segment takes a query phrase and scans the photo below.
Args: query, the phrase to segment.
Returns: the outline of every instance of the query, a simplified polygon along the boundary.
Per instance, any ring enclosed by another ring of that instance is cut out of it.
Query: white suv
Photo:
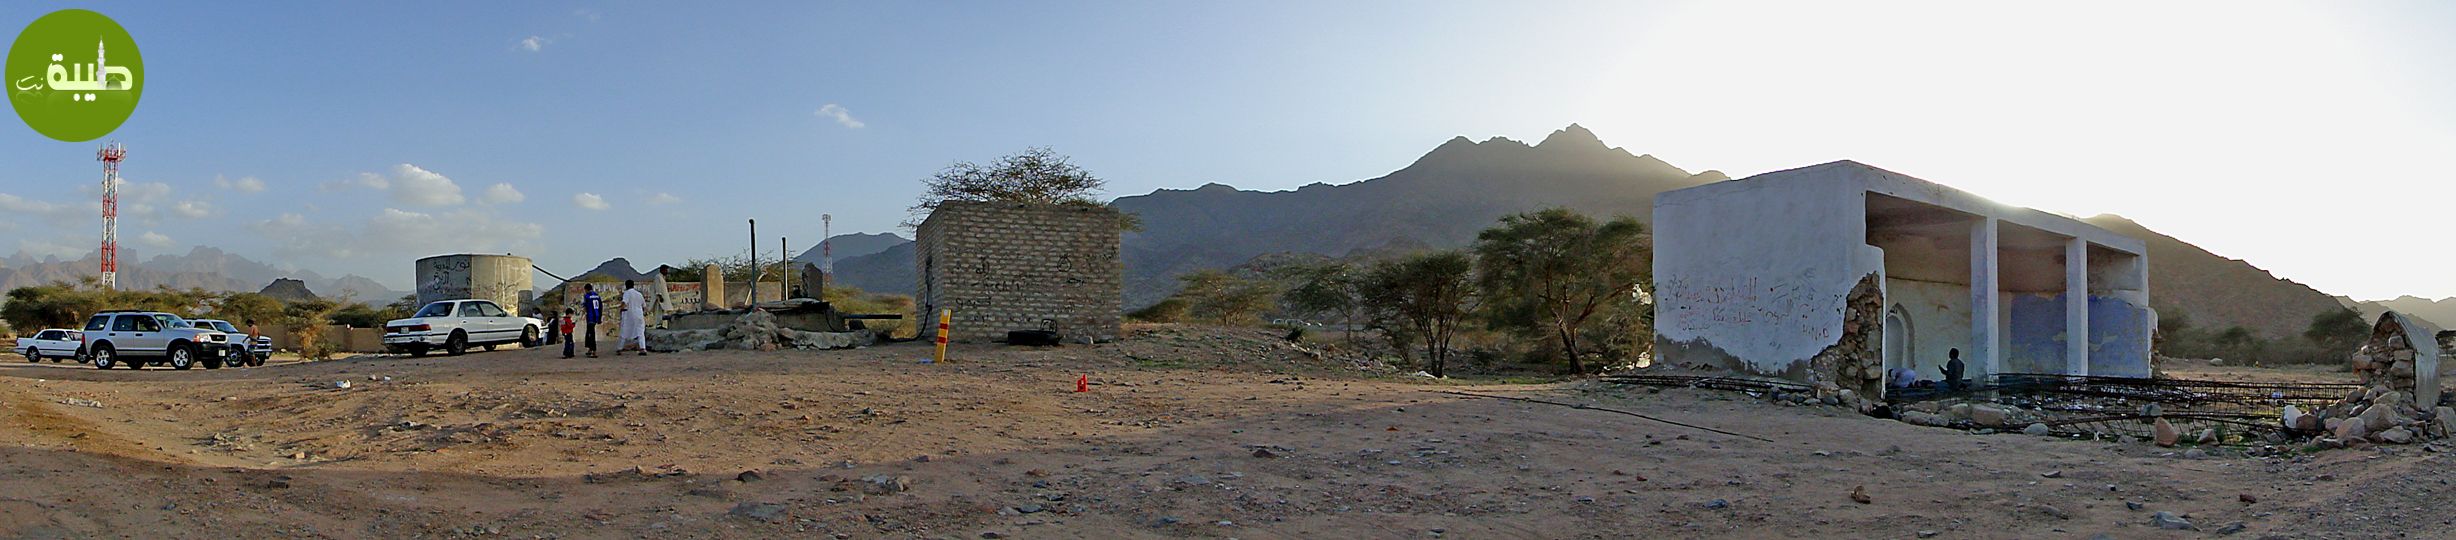
[[[217,330],[200,328],[175,315],[158,312],[132,311],[106,311],[94,315],[85,326],[83,336],[87,357],[96,368],[106,369],[119,365],[138,370],[146,363],[166,364],[175,369],[186,370],[201,362],[207,369],[219,369],[226,359],[235,359],[239,353],[228,335]]]
[[[536,343],[544,322],[538,319],[512,315],[493,302],[485,300],[446,300],[427,304],[410,318],[386,322],[383,340],[389,353],[422,356],[437,348],[453,356],[464,354],[470,346],[481,346],[491,351],[498,345],[517,343],[527,345]]]
[[[231,363],[234,367],[242,363],[251,366],[261,366],[268,360],[272,350],[272,339],[268,336],[257,335],[253,340],[244,339],[248,334],[227,321],[211,319],[201,319],[190,322],[197,327],[218,330],[231,336],[234,342],[244,342],[242,348],[247,353]]]

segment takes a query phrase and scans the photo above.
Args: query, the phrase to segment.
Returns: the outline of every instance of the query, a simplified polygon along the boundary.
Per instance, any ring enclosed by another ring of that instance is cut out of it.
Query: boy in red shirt
[[[559,330],[563,337],[563,347],[562,358],[569,359],[574,358],[574,344],[575,340],[570,338],[575,328],[574,310],[567,307],[559,321]]]

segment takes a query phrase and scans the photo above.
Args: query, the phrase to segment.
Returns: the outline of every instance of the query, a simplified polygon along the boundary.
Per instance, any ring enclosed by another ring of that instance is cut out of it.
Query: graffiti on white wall
[[[1671,334],[1693,336],[1715,334],[1714,341],[1728,347],[1736,340],[1779,351],[1787,344],[1828,344],[1839,338],[1834,324],[1842,313],[1841,294],[1817,292],[1811,273],[1803,272],[1794,277],[1770,279],[1753,276],[1719,275],[1685,275],[1668,277],[1656,287],[1670,313],[1658,322]]]

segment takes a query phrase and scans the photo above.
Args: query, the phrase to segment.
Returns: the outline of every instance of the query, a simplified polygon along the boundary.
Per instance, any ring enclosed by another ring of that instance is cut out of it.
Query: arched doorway
[[[1889,371],[1898,368],[1911,368],[1915,358],[1911,339],[1912,329],[1910,320],[1905,310],[1897,304],[1886,311],[1883,323],[1883,347],[1884,367]]]

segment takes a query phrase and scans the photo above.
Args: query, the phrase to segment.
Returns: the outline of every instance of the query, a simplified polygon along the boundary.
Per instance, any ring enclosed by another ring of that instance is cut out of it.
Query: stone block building
[[[1957,189],[1854,162],[1841,161],[1662,193],[1654,203],[1657,353],[1661,360],[1834,384],[1878,397],[1887,368],[1909,368],[1923,379],[1937,379],[1950,350],[1959,349],[1970,379],[2004,372],[2148,377],[2155,321],[2147,290],[2147,251],[2144,242],[2057,214],[1996,203]]]
[[[916,264],[919,271],[915,297],[923,337],[935,337],[938,309],[952,309],[951,341],[977,342],[1003,339],[1010,330],[1056,329],[1067,341],[1114,340],[1119,334],[1122,313],[1120,248],[1121,215],[1106,206],[950,201],[940,204],[916,229]]]

